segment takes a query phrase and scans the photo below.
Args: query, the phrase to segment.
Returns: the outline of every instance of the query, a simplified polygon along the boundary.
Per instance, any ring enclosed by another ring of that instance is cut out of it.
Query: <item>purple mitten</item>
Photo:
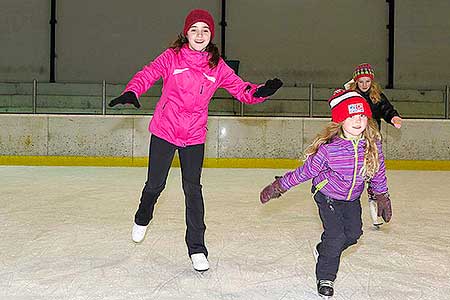
[[[281,186],[280,179],[282,177],[276,177],[276,180],[262,190],[260,194],[260,200],[262,204],[264,204],[270,200],[274,198],[277,198],[281,196],[281,194],[287,191]]]
[[[382,194],[375,194],[375,198],[377,203],[378,209],[378,216],[381,216],[385,222],[389,222],[392,216],[392,211],[390,198],[388,193],[384,193]]]

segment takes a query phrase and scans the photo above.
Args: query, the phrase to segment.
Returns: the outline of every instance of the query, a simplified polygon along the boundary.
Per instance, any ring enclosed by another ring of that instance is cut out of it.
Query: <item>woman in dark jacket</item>
[[[373,119],[377,121],[379,129],[381,129],[381,117],[388,123],[399,129],[402,123],[402,119],[397,111],[382,92],[380,85],[374,80],[374,71],[370,64],[364,63],[356,67],[353,73],[353,79],[345,85],[346,89],[355,90],[363,96],[369,104],[372,111]]]
[[[374,71],[371,65],[367,63],[363,63],[356,67],[353,73],[353,79],[348,82],[343,86],[347,89],[354,90],[363,96],[370,106],[372,113],[372,118],[378,123],[378,129],[381,129],[381,118],[383,118],[387,123],[392,125],[397,128],[401,128],[402,123],[402,119],[397,111],[382,92],[380,85],[374,80]],[[376,198],[373,192],[370,181],[367,188],[370,213],[373,225],[378,229],[383,223],[383,222],[377,213],[378,207],[377,209]]]

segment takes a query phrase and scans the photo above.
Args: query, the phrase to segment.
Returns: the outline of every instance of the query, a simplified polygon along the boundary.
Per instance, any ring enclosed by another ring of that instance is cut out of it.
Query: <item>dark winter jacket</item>
[[[358,89],[357,90],[366,100],[370,106],[372,113],[372,118],[377,122],[379,130],[381,127],[381,117],[388,123],[392,125],[391,121],[394,116],[398,116],[400,115],[382,92],[380,96],[380,101],[374,104],[370,98],[370,88],[367,92],[363,92]]]

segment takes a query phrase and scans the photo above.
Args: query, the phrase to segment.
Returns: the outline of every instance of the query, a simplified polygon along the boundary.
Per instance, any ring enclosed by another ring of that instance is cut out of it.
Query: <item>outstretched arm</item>
[[[266,100],[270,96],[274,94],[282,85],[282,81],[277,78],[268,81],[263,85],[259,85],[244,81],[237,75],[234,72],[229,66],[224,63],[222,66],[224,75],[222,81],[219,86],[227,90],[233,97],[242,102],[248,104],[253,104],[260,103]]]
[[[139,97],[143,94],[160,78],[165,76],[173,54],[171,49],[168,49],[159,56],[153,61],[149,64],[143,67],[143,69],[136,73],[128,83],[123,93],[119,96],[110,101],[108,105],[112,107],[119,104],[133,104],[136,108],[140,108],[141,106],[138,100]]]
[[[327,162],[326,156],[321,146],[317,153],[308,157],[304,164],[296,169],[287,173],[280,177],[276,177],[275,181],[270,184],[263,189],[260,194],[260,201],[264,204],[270,200],[274,198],[278,198],[285,192],[291,188],[316,176],[324,169],[326,168]]]
[[[397,111],[384,94],[381,94],[381,98],[379,103],[381,114],[384,120],[388,123],[392,125],[397,128],[401,128],[402,119]]]
[[[172,49],[168,49],[165,51],[149,64],[143,67],[140,71],[136,73],[133,77],[128,83],[124,91],[125,92],[133,92],[138,99],[143,94],[158,80],[162,77],[166,78],[170,68],[171,63],[173,59],[174,53]]]

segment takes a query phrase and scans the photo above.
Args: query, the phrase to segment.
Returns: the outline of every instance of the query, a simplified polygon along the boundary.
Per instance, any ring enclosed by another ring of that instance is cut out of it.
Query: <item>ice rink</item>
[[[320,239],[321,223],[310,193],[310,181],[265,205],[259,204],[259,191],[276,176],[287,170],[261,169],[204,169],[202,180],[206,211],[206,238],[211,269],[201,275],[192,269],[184,240],[184,199],[181,187],[179,167],[171,169],[166,189],[161,196],[145,240],[140,244],[133,244],[130,232],[134,215],[146,175],[146,168],[49,167],[0,166],[0,300],[102,299],[141,300],[147,299],[194,300],[231,299],[320,299],[316,292],[312,248]],[[363,208],[364,234],[357,245],[344,252],[335,286],[335,300],[450,299],[450,172],[430,171],[389,171],[388,180],[393,207],[393,220],[379,230],[371,229],[365,193],[362,199]]]

